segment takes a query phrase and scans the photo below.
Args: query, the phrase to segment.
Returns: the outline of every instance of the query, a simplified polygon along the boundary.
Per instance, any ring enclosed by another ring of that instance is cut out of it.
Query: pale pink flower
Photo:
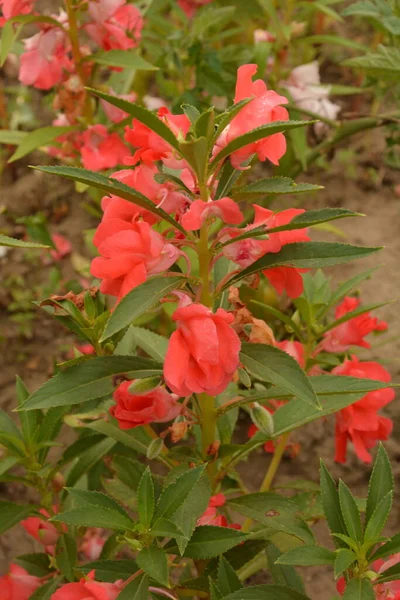
[[[132,4],[127,4],[125,0],[90,0],[88,4],[88,12],[93,21],[86,26],[87,32],[97,44],[105,50],[118,49],[128,50],[137,46],[141,38],[141,32],[143,25],[143,18],[138,8]]]
[[[105,533],[103,529],[99,528],[88,528],[85,533],[82,541],[79,547],[79,551],[90,561],[94,561],[99,559],[101,555],[102,550],[106,541]]]
[[[28,14],[32,11],[34,2],[34,0],[0,0],[0,4],[5,20],[18,16]]]
[[[52,240],[56,247],[56,249],[49,250],[53,259],[57,262],[71,253],[72,249],[72,245],[70,241],[65,237],[60,234],[56,233],[52,235]]]

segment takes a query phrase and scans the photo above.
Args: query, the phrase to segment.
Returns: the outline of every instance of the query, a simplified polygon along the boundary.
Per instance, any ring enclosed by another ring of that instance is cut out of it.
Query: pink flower
[[[105,50],[118,49],[126,50],[136,47],[140,41],[143,24],[143,19],[139,10],[136,6],[126,3],[126,0],[90,0],[88,6],[89,15],[94,21],[86,26],[87,32],[97,44]]]
[[[91,265],[91,274],[103,280],[100,287],[101,292],[115,296],[120,299],[132,289],[147,280],[148,276],[164,272],[176,261],[179,255],[179,250],[165,239],[161,234],[151,229],[148,223],[134,219],[130,222],[117,218],[107,218],[100,223],[95,236],[94,242],[102,256],[94,258]]]
[[[257,71],[257,65],[253,64],[239,66],[236,87],[235,103],[254,96],[253,100],[243,107],[237,115],[223,132],[217,141],[215,154],[236,138],[254,129],[272,122],[289,120],[288,111],[280,105],[288,102],[286,98],[271,90],[267,90],[266,84],[260,79],[253,82],[252,78]],[[279,164],[279,160],[284,154],[286,150],[286,141],[283,133],[277,133],[248,145],[234,152],[230,157],[233,166],[237,168],[253,154],[257,154],[260,161],[270,160],[275,165]]]
[[[27,571],[18,565],[11,564],[9,574],[0,577],[0,586],[1,600],[28,600],[31,596],[41,584],[41,581],[38,577],[30,575]]]
[[[346,322],[341,324],[324,334],[324,339],[321,344],[321,348],[328,352],[345,352],[353,345],[370,348],[370,344],[363,337],[374,331],[385,331],[388,327],[387,323],[376,318],[371,317],[369,312],[355,317]],[[345,297],[342,303],[336,307],[335,316],[336,320],[357,309],[360,304],[360,300],[353,297]]]
[[[226,502],[226,498],[224,494],[220,493],[210,498],[208,506],[204,513],[198,518],[197,522],[197,526],[208,525],[230,528],[240,530],[242,525],[238,524],[229,524],[225,516],[218,514],[217,508],[223,506]]]
[[[118,123],[128,117],[128,113],[104,100],[100,100],[101,104],[106,115],[113,123]],[[115,97],[117,97],[130,102],[135,102],[137,98],[137,93],[133,92],[123,95],[117,95],[113,90],[109,90],[109,94]]]
[[[125,381],[116,389],[113,396],[117,404],[110,409],[110,413],[117,419],[121,429],[129,429],[149,423],[164,423],[172,420],[177,417],[181,410],[181,406],[177,401],[178,397],[174,394],[170,394],[165,388],[159,386],[146,393],[132,393],[128,391],[133,382],[131,381]]]
[[[97,528],[88,528],[85,533],[82,541],[79,547],[79,551],[90,561],[94,561],[99,559],[106,540],[103,529]]]
[[[177,310],[172,314],[172,319],[177,322],[177,329],[171,336],[164,365],[165,380],[172,391],[183,397],[190,395],[194,392],[215,395],[220,394],[228,385],[239,364],[240,339],[231,325],[235,317],[220,307],[214,315],[205,305],[194,303],[185,305],[185,300],[181,300]]]
[[[98,124],[89,127],[81,136],[81,149],[82,163],[84,168],[95,171],[111,168],[123,163],[124,157],[127,155],[128,149],[119,137],[117,133],[109,133],[104,125]]]
[[[3,14],[6,20],[20,15],[29,14],[33,8],[34,0],[0,0],[0,5],[2,9]]]
[[[72,245],[70,241],[62,235],[56,233],[52,235],[52,240],[57,249],[50,250],[51,257],[56,261],[60,261],[63,258],[70,254],[72,250]]]
[[[303,369],[305,368],[305,356],[304,347],[299,341],[294,341],[284,340],[276,344],[277,347],[285,352],[294,358]]]
[[[47,520],[50,516],[48,512],[44,509],[40,509],[40,513],[46,518],[34,517],[29,517],[21,522],[22,527],[37,541],[45,546],[54,546],[56,543],[60,534],[55,526]]]
[[[212,2],[212,0],[178,0],[178,4],[183,11],[184,11],[186,15],[189,19],[193,17],[197,11],[202,5],[206,5]]]
[[[125,164],[129,165],[133,165],[140,161],[150,165],[158,160],[162,160],[166,166],[175,169],[183,169],[187,164],[178,156],[174,155],[173,150],[170,145],[162,138],[147,127],[135,119],[133,119],[132,128],[125,127],[125,140],[138,149],[131,158],[125,159]],[[180,136],[185,138],[190,128],[190,122],[186,114],[174,115],[165,107],[158,109],[158,116],[171,130],[176,137]]]
[[[24,40],[25,50],[20,59],[21,65],[20,64],[19,78],[20,82],[27,86],[31,85],[39,89],[47,90],[52,88],[61,81],[63,74],[65,70],[69,71],[74,67],[68,55],[69,49],[69,44],[68,37],[65,31],[58,27],[44,24],[40,32],[29,38]],[[63,23],[66,17],[65,13],[61,13],[59,17],[53,17]]]
[[[218,218],[226,223],[233,224],[237,224],[241,223],[243,219],[243,215],[238,206],[231,198],[225,197],[217,200],[206,202],[199,199],[192,202],[189,209],[181,218],[181,225],[188,231],[192,231],[200,229],[202,225],[207,218],[214,217]]]
[[[122,581],[117,581],[114,583],[102,583],[94,581],[94,570],[88,574],[88,578],[81,579],[79,583],[71,583],[65,584],[50,597],[50,600],[116,600],[122,589]]]
[[[353,404],[339,411],[336,415],[336,450],[335,461],[342,463],[346,462],[346,450],[348,441],[352,441],[356,453],[360,460],[366,463],[370,463],[372,459],[368,451],[380,440],[387,440],[391,432],[393,424],[391,420],[378,414],[379,410],[393,400],[395,396],[394,390],[390,387],[370,392]],[[391,382],[390,374],[379,364],[375,362],[361,362],[355,355],[351,358],[332,370],[332,374],[372,379],[385,382]]]

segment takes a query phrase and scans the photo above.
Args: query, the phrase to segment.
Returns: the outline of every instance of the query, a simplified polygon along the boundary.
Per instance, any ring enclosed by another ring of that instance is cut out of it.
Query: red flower
[[[177,0],[180,7],[185,13],[188,18],[192,18],[200,7],[204,5],[208,4],[212,2],[212,0]]]
[[[215,495],[210,498],[208,506],[204,513],[198,518],[197,522],[197,526],[208,525],[230,528],[240,530],[242,525],[238,524],[229,524],[225,516],[218,514],[217,508],[223,506],[226,502],[226,498],[224,494],[220,493]]]
[[[28,14],[32,11],[34,0],[0,0],[0,5],[2,9],[3,14],[6,20],[21,15]]]
[[[237,224],[241,223],[243,219],[243,215],[238,206],[230,197],[225,197],[214,201],[205,202],[199,199],[192,202],[189,209],[181,218],[181,225],[188,231],[192,231],[200,229],[204,221],[211,216],[216,217],[229,224]]]
[[[114,123],[118,123],[128,117],[128,113],[110,103],[105,100],[101,99],[100,101],[104,111],[107,117]],[[115,97],[131,102],[135,102],[137,98],[137,93],[133,92],[123,95],[117,95],[112,89],[109,90],[109,94]]]
[[[345,352],[353,345],[370,348],[370,344],[363,337],[374,331],[386,331],[388,326],[387,323],[376,318],[371,317],[369,311],[363,314],[355,317],[346,322],[341,324],[324,334],[324,339],[321,344],[321,348],[328,352]],[[345,297],[342,303],[336,307],[335,316],[336,320],[357,309],[360,304],[360,300],[353,297]]]
[[[63,258],[71,253],[72,249],[72,245],[70,241],[62,235],[56,233],[52,235],[52,240],[57,249],[50,250],[51,257],[56,261],[60,261]]]
[[[399,579],[381,584],[374,585],[375,600],[400,600],[400,576]],[[391,556],[385,561],[381,559],[374,562],[372,566],[379,576],[392,566],[393,566],[399,563],[400,559],[400,552]],[[342,595],[344,594],[346,587],[346,582],[344,577],[342,577],[338,580],[336,588],[338,592]]]
[[[1,600],[28,600],[31,596],[41,584],[41,581],[38,577],[30,575],[27,571],[18,565],[11,564],[9,574],[0,577],[0,584]]]
[[[90,0],[88,6],[88,12],[93,21],[85,26],[88,33],[97,44],[105,50],[118,49],[126,50],[136,47],[140,41],[143,24],[143,19],[139,10],[136,6],[126,3],[126,0]]]
[[[253,100],[243,107],[237,115],[223,132],[217,141],[214,154],[238,137],[254,129],[272,122],[289,120],[288,111],[280,105],[289,102],[286,98],[271,90],[268,91],[265,83],[259,79],[253,82],[252,77],[257,73],[257,65],[253,64],[239,66],[237,77],[235,103],[254,96]],[[233,166],[237,168],[253,154],[257,154],[260,161],[270,160],[275,165],[279,164],[279,160],[286,151],[286,141],[283,133],[277,133],[259,141],[249,144],[233,153],[230,158]]]
[[[94,242],[102,256],[94,258],[91,265],[91,274],[103,280],[100,287],[101,292],[122,298],[132,289],[147,280],[147,276],[163,272],[169,268],[177,259],[180,252],[159,233],[151,229],[148,223],[134,219],[130,222],[117,218],[106,218],[100,224],[95,235]]]
[[[104,530],[100,528],[88,528],[85,533],[82,541],[79,547],[79,551],[82,552],[86,559],[90,561],[94,561],[99,559],[103,548],[106,541],[106,537],[104,535]]]
[[[213,395],[220,394],[228,385],[239,364],[240,340],[234,329],[230,326],[234,319],[233,315],[220,308],[214,313],[204,305],[195,303],[185,305],[185,300],[181,300],[179,306],[171,318],[177,322],[177,329],[171,336],[164,365],[164,373],[167,384],[172,390],[180,396],[188,396],[194,392],[199,393],[204,392]]]
[[[391,420],[378,414],[378,410],[392,401],[395,396],[394,390],[390,388],[386,388],[367,393],[363,398],[351,405],[339,411],[336,415],[336,449],[335,460],[343,464],[346,460],[347,441],[352,441],[356,453],[360,460],[370,464],[372,459],[368,451],[380,440],[387,440],[391,432],[393,424]],[[391,382],[390,374],[379,364],[375,362],[361,362],[354,355],[350,360],[346,360],[343,364],[333,369],[332,374],[372,379],[385,382]]]
[[[122,581],[117,581],[114,583],[102,583],[94,581],[94,570],[88,574],[88,578],[81,579],[79,583],[71,583],[65,584],[50,597],[50,600],[116,600],[122,589]]]
[[[104,125],[99,124],[88,127],[81,137],[81,147],[80,151],[84,168],[95,171],[111,168],[123,163],[125,155],[127,155],[128,149],[116,133],[109,133]]]
[[[294,358],[303,369],[305,368],[305,356],[304,347],[299,341],[295,341],[283,340],[285,341],[277,342],[276,346],[287,353]]]
[[[116,389],[113,396],[117,404],[110,409],[110,413],[117,419],[121,429],[130,429],[148,423],[162,423],[170,421],[177,417],[181,410],[181,406],[177,401],[177,396],[170,394],[164,387],[158,387],[146,393],[130,393],[129,388],[133,382],[131,381],[125,381]]]
[[[35,539],[46,547],[53,546],[56,544],[59,536],[59,532],[55,526],[47,520],[50,516],[48,512],[44,509],[40,509],[40,513],[46,518],[34,517],[35,516],[29,517],[21,522],[22,527]]]

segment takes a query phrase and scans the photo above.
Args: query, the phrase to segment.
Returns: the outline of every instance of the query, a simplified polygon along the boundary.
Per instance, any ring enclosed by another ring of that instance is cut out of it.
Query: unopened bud
[[[57,472],[54,476],[51,482],[52,487],[54,491],[54,492],[58,493],[59,492],[64,488],[66,484],[64,476],[59,472]]]
[[[252,384],[251,379],[249,375],[245,369],[239,367],[238,371],[239,381],[243,386],[247,388],[251,388]]]
[[[160,377],[151,377],[147,378],[134,380],[128,389],[128,392],[132,394],[138,394],[145,393],[155,388],[159,385],[160,381]]]
[[[162,451],[164,447],[164,443],[162,439],[161,438],[157,438],[153,440],[152,440],[147,449],[146,455],[149,460],[151,460],[157,458]]]
[[[273,419],[271,414],[262,406],[259,403],[255,402],[251,410],[250,415],[253,422],[260,431],[268,436],[272,436],[274,429]]]

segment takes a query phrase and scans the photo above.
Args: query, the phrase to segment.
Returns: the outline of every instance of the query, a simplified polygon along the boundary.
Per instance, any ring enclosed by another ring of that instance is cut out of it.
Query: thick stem
[[[204,459],[208,459],[207,450],[215,441],[217,414],[215,408],[214,398],[204,393],[199,396],[202,413],[201,421],[202,437],[202,450]],[[208,466],[208,472],[211,478],[214,478],[216,474],[216,466],[215,462],[210,462]]]
[[[212,259],[212,255],[209,249],[208,242],[208,233],[207,226],[205,223],[200,230],[200,238],[198,244],[199,270],[199,274],[202,281],[201,302],[208,307],[212,307],[212,297],[210,291],[210,263]]]

